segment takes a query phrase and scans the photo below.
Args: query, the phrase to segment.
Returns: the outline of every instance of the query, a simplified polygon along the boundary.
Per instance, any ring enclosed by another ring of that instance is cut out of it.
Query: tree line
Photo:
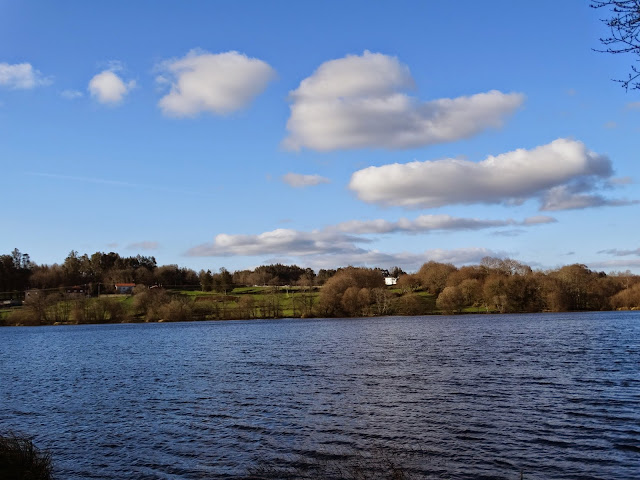
[[[31,261],[30,256],[22,253],[16,248],[9,254],[0,255],[0,294],[8,294],[33,288],[42,289],[52,289],[82,285],[86,285],[93,294],[97,294],[99,284],[102,293],[114,293],[116,283],[131,283],[147,285],[161,285],[165,287],[183,287],[222,292],[238,285],[267,285],[271,286],[292,285],[321,285],[329,278],[337,271],[321,269],[317,274],[314,270],[293,265],[272,264],[260,266],[253,270],[240,270],[232,273],[223,267],[216,272],[205,270],[196,271],[173,264],[158,266],[155,257],[138,255],[125,258],[114,252],[97,252],[91,255],[71,251],[61,264],[39,265]]]
[[[477,265],[457,267],[451,264],[429,261],[416,272],[408,274],[395,266],[391,272],[378,268],[349,267],[318,271],[293,265],[264,265],[252,270],[229,271],[224,267],[215,272],[207,270],[196,271],[174,265],[158,266],[154,257],[137,256],[123,257],[116,253],[97,252],[90,256],[72,251],[62,264],[37,265],[25,254],[16,249],[9,254],[0,256],[0,299],[15,298],[28,289],[36,289],[43,294],[29,297],[26,308],[20,313],[13,311],[11,324],[98,323],[129,321],[171,321],[239,318],[336,317],[478,312],[497,313],[580,311],[640,308],[640,277],[628,271],[607,273],[594,271],[579,263],[545,271],[536,270],[515,260],[486,257]],[[131,301],[127,302],[99,294],[115,293],[115,283],[134,283],[138,285]],[[71,285],[82,285],[90,295],[77,297],[67,294]],[[397,277],[397,285],[386,286],[385,276]]]

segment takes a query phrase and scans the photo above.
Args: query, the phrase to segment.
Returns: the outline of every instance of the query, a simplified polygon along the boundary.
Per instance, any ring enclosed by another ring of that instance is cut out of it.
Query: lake
[[[38,447],[51,450],[58,479],[194,479],[243,478],[252,469],[264,466],[288,469],[307,463],[332,472],[330,465],[356,461],[369,465],[389,460],[403,466],[415,478],[490,479],[552,479],[637,479],[640,473],[640,312],[598,312],[590,313],[514,315],[483,315],[206,322],[170,324],[136,324],[0,328],[0,434],[12,430],[32,436]]]

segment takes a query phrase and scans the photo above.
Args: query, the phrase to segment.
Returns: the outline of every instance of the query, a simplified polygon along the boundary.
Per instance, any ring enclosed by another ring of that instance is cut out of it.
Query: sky
[[[626,91],[611,79],[626,78],[634,57],[597,53],[607,11],[590,9],[586,0],[522,2],[491,1],[268,1],[0,1],[0,200],[5,214],[0,230],[0,254],[17,248],[39,264],[62,263],[70,251],[154,256],[158,263],[215,271],[222,267],[233,271],[277,262],[319,269],[350,265],[415,270],[429,260],[463,265],[479,263],[484,256],[510,257],[542,270],[580,262],[597,271],[640,271],[639,179],[640,91]]]

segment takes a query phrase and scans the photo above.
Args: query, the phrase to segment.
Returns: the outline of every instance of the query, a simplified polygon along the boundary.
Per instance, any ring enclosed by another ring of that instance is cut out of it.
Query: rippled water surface
[[[485,478],[524,479],[636,479],[640,477],[640,312],[349,319],[287,320],[18,328],[0,328],[0,433],[13,430],[33,436],[38,446],[51,450],[59,479],[193,479],[242,478],[253,467],[271,463],[283,467],[299,462],[387,455],[418,478]]]

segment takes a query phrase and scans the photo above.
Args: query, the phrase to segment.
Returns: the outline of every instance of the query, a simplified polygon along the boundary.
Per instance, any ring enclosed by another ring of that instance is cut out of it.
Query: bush
[[[627,308],[625,309],[640,307],[640,284],[636,284],[631,287],[626,289],[619,292],[611,298],[611,303],[612,307],[619,309]]]
[[[206,320],[215,318],[219,318],[220,307],[218,303],[211,301],[205,301],[203,302],[194,302],[192,306],[192,319],[197,320]]]
[[[41,451],[35,446],[31,440],[23,436],[10,434],[5,436],[0,435],[0,478],[4,480],[53,480],[52,469],[51,453]]]
[[[41,324],[40,320],[38,316],[31,308],[27,307],[23,307],[12,311],[9,313],[4,321],[6,325],[36,326]]]
[[[171,299],[165,290],[161,288],[155,288],[151,289],[141,286],[139,286],[134,289],[133,305],[136,315],[147,317],[147,321],[150,317],[154,318],[156,312],[151,311],[156,310],[163,304],[169,303]]]
[[[396,302],[396,307],[399,314],[408,316],[425,314],[428,309],[424,302],[422,297],[417,294],[413,293],[408,293],[400,297]]]
[[[464,307],[464,298],[462,293],[458,287],[445,287],[438,296],[436,302],[436,306],[446,314],[450,314],[458,312]]]
[[[180,322],[192,320],[193,307],[192,303],[186,299],[174,299],[167,304],[162,305],[158,309],[158,315],[162,321],[171,322]]]

